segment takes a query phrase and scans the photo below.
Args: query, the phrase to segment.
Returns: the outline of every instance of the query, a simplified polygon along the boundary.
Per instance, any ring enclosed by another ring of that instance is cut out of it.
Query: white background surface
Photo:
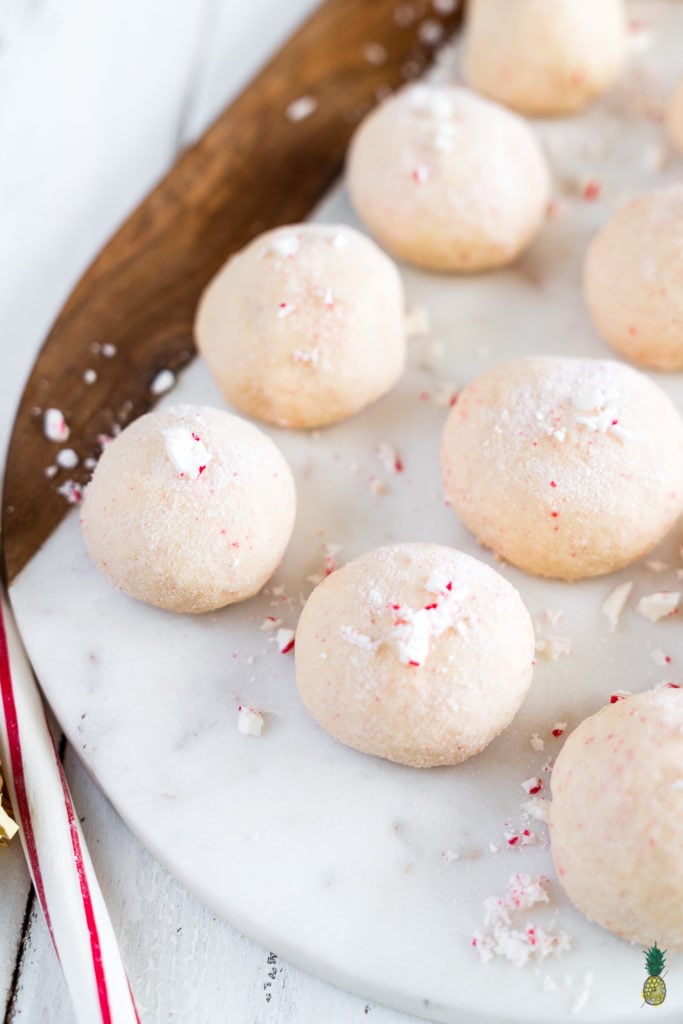
[[[251,0],[246,4],[229,0],[4,0],[0,5],[0,447],[4,451],[20,392],[47,329],[83,270],[120,222],[171,164],[183,145],[193,140],[314,5],[314,0]],[[143,1022],[191,1022],[198,1024],[293,1024],[317,1020],[336,1024],[369,1019],[381,1024],[409,1021],[405,1016],[353,997],[291,968],[216,919],[166,873],[129,833],[70,752],[66,756],[67,774],[126,961]],[[0,853],[0,1009],[5,1021],[69,1024],[73,1020],[68,997],[41,916],[30,903],[27,936],[20,947],[29,888],[19,843]]]

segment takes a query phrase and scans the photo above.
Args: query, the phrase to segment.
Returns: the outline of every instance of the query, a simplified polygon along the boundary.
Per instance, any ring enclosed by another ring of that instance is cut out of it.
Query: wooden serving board
[[[10,441],[4,486],[2,531],[6,580],[10,584],[63,518],[70,507],[57,489],[67,473],[48,481],[37,468],[45,465],[45,440],[40,410],[49,405],[64,412],[71,431],[69,442],[81,459],[79,468],[68,475],[78,484],[88,482],[82,460],[99,455],[98,437],[126,424],[155,404],[149,384],[162,367],[178,371],[194,357],[193,316],[201,291],[226,258],[264,229],[303,219],[340,173],[348,140],[357,122],[386,91],[421,73],[431,61],[438,31],[424,33],[424,18],[442,27],[439,43],[455,30],[460,20],[463,0],[441,5],[439,14],[426,0],[413,0],[409,5],[391,0],[326,0],[195,145],[186,151],[163,180],[130,217],[88,269],[63,308],[38,357],[23,394]],[[83,374],[98,346],[114,345],[117,355],[108,372],[90,386],[83,386]],[[287,117],[288,105],[302,97],[312,97],[316,105],[310,116],[297,121]]]

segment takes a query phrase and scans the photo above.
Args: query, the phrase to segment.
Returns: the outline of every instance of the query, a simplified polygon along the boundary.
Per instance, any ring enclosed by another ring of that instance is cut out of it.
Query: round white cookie
[[[469,0],[465,35],[464,75],[469,84],[480,92],[527,115],[573,114],[614,83],[623,68],[626,46],[625,20],[622,0],[490,0]]]
[[[610,346],[626,357],[646,366],[668,370],[683,369],[683,192],[683,185],[638,196],[621,209],[593,239],[587,253],[584,269],[584,292],[591,316],[598,332]]]
[[[95,565],[120,589],[141,601],[177,612],[205,612],[248,598],[261,589],[280,563],[293,528],[296,502],[294,482],[289,466],[272,441],[253,425],[227,412],[207,407],[182,405],[146,414],[129,425],[105,448],[85,493],[80,519],[86,546]]]
[[[450,413],[443,436],[442,461],[446,493],[455,511],[480,541],[508,561],[535,575],[572,579],[610,572],[644,555],[668,532],[683,509],[683,422],[667,395],[642,373],[614,361],[535,356],[510,360],[488,370],[464,388]]]
[[[363,120],[353,136],[347,160],[347,181],[353,205],[371,232],[391,253],[411,263],[438,270],[477,271],[509,264],[531,243],[543,223],[549,192],[549,172],[539,145],[530,128],[517,116],[461,87],[420,83],[407,85],[388,98]]]
[[[296,678],[301,698],[315,720],[336,739],[357,750],[416,767],[457,764],[480,751],[508,725],[522,703],[531,682],[535,640],[530,618],[517,591],[497,572],[466,554],[434,544],[404,543],[369,551],[327,577],[311,594],[300,617],[296,637]]]
[[[197,345],[226,400],[246,414],[280,426],[311,428],[335,422],[352,415],[391,390],[401,374],[405,363],[405,321],[402,283],[395,265],[370,239],[345,225],[296,224],[266,232],[229,259],[206,289],[199,304],[195,327]]]
[[[656,941],[663,950],[683,947],[683,858],[679,855],[683,844],[683,690],[663,688],[640,693],[606,706],[580,724],[568,738],[554,765],[551,780],[550,834],[553,859],[561,885],[571,901],[593,921],[629,941],[648,947]]]

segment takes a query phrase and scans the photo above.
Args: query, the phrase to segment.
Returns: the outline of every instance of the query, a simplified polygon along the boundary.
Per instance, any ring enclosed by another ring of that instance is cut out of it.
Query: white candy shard
[[[262,733],[264,725],[264,720],[262,714],[256,710],[245,705],[239,705],[238,710],[238,730],[241,734],[260,737]]]
[[[296,254],[299,249],[300,243],[299,238],[294,234],[285,234],[277,237],[271,241],[270,248],[275,254],[285,257],[290,257]]]
[[[61,450],[57,455],[55,461],[60,468],[67,469],[73,469],[79,464],[79,458],[76,452],[73,449],[67,448]]]
[[[675,612],[678,607],[680,596],[680,592],[665,591],[659,591],[641,598],[637,605],[636,611],[651,622],[656,622],[665,617]]]
[[[380,646],[381,641],[377,640],[373,640],[365,634],[359,632],[349,626],[342,626],[340,632],[343,640],[362,649],[373,652]]]
[[[671,663],[671,657],[666,655],[665,652],[658,648],[656,648],[651,650],[650,654],[652,659],[658,666],[663,667]]]
[[[539,752],[543,751],[545,748],[545,744],[543,739],[536,733],[533,733],[529,741],[531,746],[534,751]]]
[[[155,396],[159,396],[167,392],[172,389],[176,382],[175,374],[169,369],[166,368],[159,371],[150,383],[149,388],[151,394]]]
[[[279,628],[277,631],[277,643],[280,653],[287,653],[293,649],[295,640],[295,630],[288,628]]]
[[[633,588],[633,581],[627,581],[614,589],[608,596],[603,603],[601,608],[602,612],[609,621],[611,630],[614,630],[620,619],[625,606]]]
[[[168,457],[181,477],[188,479],[197,479],[206,468],[211,459],[211,455],[207,450],[200,438],[194,431],[182,426],[174,426],[164,430],[165,449]]]
[[[70,435],[70,431],[63,414],[59,409],[53,408],[49,408],[45,411],[43,422],[45,436],[48,440],[56,442],[63,442],[67,441]]]
[[[285,118],[292,123],[297,123],[307,118],[313,114],[318,106],[318,101],[312,95],[305,95],[291,102],[287,107],[285,111]]]

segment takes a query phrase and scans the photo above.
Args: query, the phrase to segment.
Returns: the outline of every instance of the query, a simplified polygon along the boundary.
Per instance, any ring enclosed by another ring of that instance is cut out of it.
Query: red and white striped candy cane
[[[5,780],[20,829],[20,835],[33,883],[58,957],[67,982],[79,1024],[140,1024],[112,926],[76,815],[63,769],[49,731],[41,699],[4,593],[0,601],[0,744]]]

